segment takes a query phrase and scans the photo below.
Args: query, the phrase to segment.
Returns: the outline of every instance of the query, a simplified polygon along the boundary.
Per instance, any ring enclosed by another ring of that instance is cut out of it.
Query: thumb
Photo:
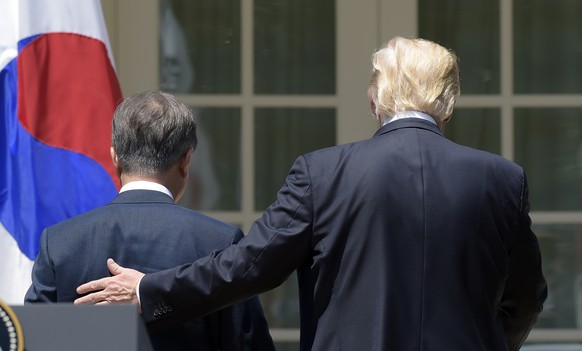
[[[119,265],[111,258],[110,257],[107,261],[107,265],[109,270],[114,276],[117,275],[121,274],[124,268]]]

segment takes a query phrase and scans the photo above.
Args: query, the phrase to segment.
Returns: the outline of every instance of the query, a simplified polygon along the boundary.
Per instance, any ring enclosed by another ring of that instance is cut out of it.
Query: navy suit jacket
[[[133,268],[143,272],[152,272],[188,263],[239,241],[244,236],[239,229],[175,204],[169,196],[160,192],[147,190],[131,190],[119,194],[112,202],[105,206],[75,217],[44,230],[41,240],[40,252],[34,264],[32,275],[32,284],[25,298],[25,302],[71,302],[78,298],[76,287],[85,282],[110,275],[105,263],[108,257],[114,258],[120,265]],[[274,350],[273,345],[258,297],[252,297],[246,301],[201,318],[188,320],[156,332],[150,331],[150,338],[156,350]],[[159,314],[166,307],[163,303],[156,307]]]
[[[385,125],[369,140],[324,149],[298,157],[291,169],[277,199],[237,245],[188,265],[144,276],[140,288],[143,317],[151,325],[159,325],[201,314],[281,284],[296,269],[300,283],[301,350],[488,351],[517,350],[534,324],[547,294],[545,281],[542,275],[538,242],[530,227],[528,192],[525,174],[521,167],[498,156],[459,145],[447,140],[432,123],[418,119],[403,119]],[[158,317],[152,313],[160,300],[174,307],[171,312]]]

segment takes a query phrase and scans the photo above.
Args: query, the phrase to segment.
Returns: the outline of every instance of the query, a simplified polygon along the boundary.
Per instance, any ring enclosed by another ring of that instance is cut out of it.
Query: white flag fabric
[[[34,259],[38,253],[40,236],[44,228],[107,203],[116,195],[119,185],[112,166],[109,153],[112,115],[121,98],[121,91],[116,77],[112,56],[99,0],[3,0],[0,4],[0,299],[10,304],[21,304],[31,281],[30,275]]]

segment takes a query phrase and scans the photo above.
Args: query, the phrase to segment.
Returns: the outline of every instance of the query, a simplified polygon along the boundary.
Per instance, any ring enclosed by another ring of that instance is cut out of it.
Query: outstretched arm
[[[161,328],[218,310],[280,285],[296,269],[308,260],[312,251],[313,215],[313,206],[311,182],[305,157],[299,157],[288,174],[286,182],[277,195],[277,199],[253,225],[244,239],[220,252],[199,259],[193,263],[170,269],[145,275],[140,284],[140,292],[142,316],[150,328]]]
[[[311,252],[311,241],[313,213],[310,177],[305,159],[300,156],[296,161],[277,197],[277,201],[268,208],[260,220],[255,223],[245,238],[220,252],[199,259],[193,263],[145,275],[137,271],[120,267],[113,267],[112,272],[115,276],[87,283],[78,288],[78,294],[94,292],[79,299],[75,303],[102,303],[125,302],[138,303],[136,288],[139,280],[140,307],[144,320],[148,323],[150,328],[166,328],[220,309],[280,285],[291,273],[307,260]]]

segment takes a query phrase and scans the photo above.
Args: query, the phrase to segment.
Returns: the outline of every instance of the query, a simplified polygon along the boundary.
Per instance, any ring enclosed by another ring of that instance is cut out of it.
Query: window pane
[[[299,342],[275,342],[275,349],[278,351],[300,351],[300,346]]]
[[[335,0],[254,0],[254,41],[255,93],[260,94],[335,94]]]
[[[263,306],[265,316],[270,328],[299,328],[300,324],[299,307],[299,301],[297,277],[296,273],[293,273],[283,284],[275,289],[271,290],[260,295],[261,302]]]
[[[578,253],[581,248],[582,225],[571,225],[537,225],[532,228],[538,237],[542,254],[543,271],[548,283],[548,298],[544,304],[544,309],[539,318],[536,328],[582,328],[582,282],[582,278]]]
[[[335,109],[329,108],[257,108],[255,114],[255,209],[259,211],[263,210],[275,200],[277,192],[283,184],[286,176],[294,160],[300,155],[313,150],[329,146],[335,145],[336,126],[335,119]]]
[[[465,94],[498,94],[500,90],[500,74],[499,61],[500,43],[499,1],[481,0],[453,0],[449,1],[435,0],[418,0],[419,36],[436,42],[454,51],[459,58],[461,81],[461,91]]]
[[[241,61],[240,56],[241,47],[240,36],[240,0],[162,0],[160,11],[160,71],[161,89],[171,92],[208,93],[221,94],[236,93],[240,92]]]
[[[445,136],[456,143],[498,154],[500,154],[500,110],[491,108],[458,108],[454,111],[452,120],[446,125],[445,132]]]
[[[558,211],[577,210],[582,210],[582,109],[575,108],[552,109],[548,108],[528,109],[523,108],[515,110],[515,161],[526,168],[530,189],[530,202],[533,210],[554,210]]]
[[[241,204],[240,196],[241,196],[240,184],[241,174],[241,127],[240,108],[206,108],[194,110],[198,123],[198,146],[192,156],[190,170],[190,178],[184,195],[180,203],[184,206],[200,210],[218,210],[229,211],[240,210]]]
[[[548,1],[514,0],[514,8],[513,12],[514,20],[514,51],[515,93],[582,93],[582,82],[580,78],[582,74],[582,49],[581,45],[582,35],[582,2],[577,0],[556,0]]]

